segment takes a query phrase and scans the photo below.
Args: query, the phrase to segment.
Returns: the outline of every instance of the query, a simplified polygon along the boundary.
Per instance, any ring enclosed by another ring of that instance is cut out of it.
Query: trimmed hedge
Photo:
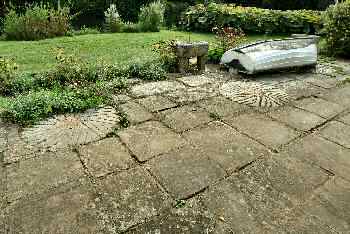
[[[303,10],[287,11],[273,10],[251,7],[243,7],[230,4],[218,4],[212,3],[206,7],[202,4],[190,7],[186,14],[185,22],[184,23],[189,31],[200,31],[209,32],[215,27],[220,27],[224,26],[237,27],[241,28],[245,33],[311,33],[318,30],[322,27],[321,12],[319,11]]]

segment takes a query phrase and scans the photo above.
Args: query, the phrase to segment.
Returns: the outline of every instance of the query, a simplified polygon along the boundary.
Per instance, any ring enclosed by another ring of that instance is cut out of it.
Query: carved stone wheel
[[[231,99],[232,101],[254,107],[271,108],[281,106],[289,102],[289,98],[287,93],[273,86],[265,85],[259,83],[253,82],[246,82],[236,81],[234,82],[230,82],[223,85],[220,89],[220,94],[226,97]]]
[[[95,110],[89,110],[83,113],[77,114],[60,115],[41,122],[38,124],[32,127],[23,130],[22,137],[28,144],[40,148],[55,148],[53,149],[64,148],[76,145],[84,144],[98,140],[104,137],[113,131],[119,121],[119,117],[115,109],[111,107],[105,107]]]

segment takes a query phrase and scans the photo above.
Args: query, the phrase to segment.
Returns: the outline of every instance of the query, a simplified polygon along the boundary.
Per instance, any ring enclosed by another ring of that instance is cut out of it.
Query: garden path
[[[244,78],[210,69],[201,76],[174,77],[166,81],[145,83],[134,80],[129,91],[113,98],[117,108],[106,107],[81,114],[59,116],[42,122],[33,128],[21,129],[13,125],[0,123],[0,219],[0,233],[287,233],[350,233],[350,84],[344,81],[350,63],[339,63],[345,70],[341,73],[330,64],[319,65],[316,72],[296,73],[266,74],[251,78]],[[130,123],[130,127],[114,130],[116,126],[125,125],[125,117],[118,116],[119,111],[125,113]]]

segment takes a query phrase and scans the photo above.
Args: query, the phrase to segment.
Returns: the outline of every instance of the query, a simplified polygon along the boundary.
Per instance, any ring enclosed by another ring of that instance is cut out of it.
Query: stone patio
[[[54,117],[26,129],[0,121],[0,233],[165,233],[211,233],[215,234],[238,233],[350,233],[350,83],[343,82],[348,75],[335,74],[323,65],[314,73],[294,73],[264,74],[251,78],[208,69],[203,75],[191,75],[159,82],[133,82],[128,92],[113,97],[114,106],[104,107],[79,114]],[[121,128],[121,111],[129,121],[130,127]],[[350,66],[342,61],[341,66]]]

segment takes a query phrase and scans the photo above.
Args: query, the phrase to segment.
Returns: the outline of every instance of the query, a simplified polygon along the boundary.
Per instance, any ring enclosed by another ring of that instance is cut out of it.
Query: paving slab
[[[175,107],[178,105],[167,98],[160,96],[151,96],[141,99],[136,100],[147,109],[152,112],[156,112],[171,108]]]
[[[5,213],[3,209],[1,209],[0,212],[0,234],[5,234],[6,232],[5,221],[6,217],[5,219]]]
[[[173,197],[177,199],[184,199],[192,196],[212,184],[226,176],[225,171],[217,164],[201,154],[198,150],[190,147],[185,147],[177,151],[175,151],[164,155],[149,162],[149,166],[152,174],[156,176],[160,182]]]
[[[327,181],[330,176],[323,170],[317,166],[313,166],[294,157],[294,154],[279,153],[281,154],[275,154],[262,158],[258,159],[245,169],[245,173],[253,176],[255,180],[264,185],[268,184],[278,191],[287,194],[290,199],[296,204],[301,204],[309,198],[311,197],[313,192]]]
[[[251,110],[248,106],[240,104],[236,102],[234,102],[224,97],[219,96],[221,97],[215,97],[207,100],[203,100],[198,103],[199,106],[205,109],[210,113],[216,115],[221,118],[226,116],[233,115],[241,113],[245,111]]]
[[[329,140],[339,144],[345,147],[350,149],[350,126],[337,121],[331,121],[322,129],[320,130],[319,134],[325,138]]]
[[[324,92],[324,89],[310,84],[304,81],[298,80],[294,81],[293,81],[281,83],[276,85],[276,86],[285,91],[292,100],[295,100],[308,97],[314,96],[323,92]]]
[[[125,233],[129,234],[133,233],[137,234],[152,233],[179,233],[183,234],[202,233],[213,233],[216,228],[215,221],[213,219],[213,215],[209,213],[207,209],[202,205],[198,199],[193,198],[186,201],[185,202],[183,207],[173,208],[167,214],[157,217],[146,223],[138,226]]]
[[[163,210],[169,206],[169,202],[168,198],[157,186],[153,178],[142,168],[137,168],[115,175],[109,176],[101,182],[101,188],[103,192],[103,200],[106,205],[103,210],[105,214],[109,215],[113,223],[114,227],[113,233],[119,233],[128,229],[138,224],[144,223],[146,220],[156,216],[163,212]]]
[[[325,119],[314,114],[306,111],[291,107],[287,107],[282,109],[280,109],[267,114],[278,121],[286,124],[296,129],[303,131],[308,131],[326,122],[326,119]]]
[[[132,98],[127,95],[123,94],[118,94],[120,95],[114,95],[112,98],[114,103],[117,104],[122,104],[132,100]]]
[[[54,153],[49,153],[30,159],[6,166],[7,178],[7,201],[11,202],[30,195],[39,194],[66,183],[73,181],[77,181],[84,177],[83,168],[77,154],[70,151],[61,151]]]
[[[100,177],[110,173],[130,168],[133,164],[133,160],[126,147],[121,143],[119,139],[115,138],[107,138],[98,142],[83,146],[78,149],[81,158],[86,167],[91,174],[96,177]]]
[[[344,123],[348,125],[350,125],[350,113],[348,113],[344,115],[339,118],[339,121]]]
[[[293,74],[289,73],[281,73],[277,74],[264,74],[258,75],[255,77],[249,78],[249,80],[254,81],[265,84],[270,85],[275,85],[279,83],[287,82],[295,80],[295,78]]]
[[[7,140],[7,147],[3,154],[4,154],[4,162],[7,163],[11,163],[35,157],[36,155],[35,153],[40,150],[35,147],[29,144],[23,140],[20,136],[18,127],[13,125],[9,127],[9,130]]]
[[[316,195],[321,204],[325,209],[329,211],[335,215],[340,219],[345,220],[350,227],[350,182],[342,179],[338,177],[335,177],[327,182],[324,186],[320,188],[318,193]]]
[[[148,160],[153,157],[163,154],[180,147],[186,143],[184,139],[179,135],[173,132],[167,128],[159,122],[151,121],[135,126],[129,128],[125,130],[118,132],[118,135],[121,139],[127,146],[137,158],[139,161],[143,162]]]
[[[132,123],[137,123],[144,122],[153,118],[153,115],[144,108],[144,107],[137,103],[133,102],[128,102],[122,105],[121,104],[121,109],[126,115],[128,120]]]
[[[212,78],[205,75],[195,75],[191,76],[188,76],[177,79],[186,85],[191,87],[204,86],[202,85],[212,84],[217,82],[217,79]]]
[[[274,184],[267,178],[263,178],[258,174],[253,173],[249,170],[244,170],[239,173],[237,177],[232,177],[233,181],[242,193],[245,200],[251,208],[250,213],[264,228],[268,230],[266,233],[288,233],[293,229],[292,233],[332,233],[332,230],[320,220],[314,217],[310,217],[299,208],[290,198],[287,193],[275,189]]]
[[[336,86],[341,82],[333,77],[331,77],[326,75],[318,74],[313,74],[309,76],[305,76],[300,80],[302,80],[315,86],[318,86],[322,88],[328,89],[336,87]]]
[[[166,96],[175,102],[182,105],[189,103],[195,102],[212,97],[213,97],[218,95],[218,91],[214,88],[210,87],[195,87],[193,88],[189,88],[182,90],[180,89],[176,91],[167,93]]]
[[[5,207],[6,201],[5,193],[6,189],[6,179],[5,168],[4,168],[2,163],[0,162],[0,210],[1,210]],[[1,161],[1,155],[0,157],[0,161]]]
[[[346,108],[338,104],[331,102],[318,98],[308,98],[300,100],[294,103],[295,106],[302,109],[316,114],[324,118],[329,119],[334,117],[342,112],[346,110]]]
[[[188,132],[183,135],[190,143],[198,148],[202,153],[218,163],[229,173],[231,173],[240,168],[252,162],[257,158],[268,154],[268,150],[263,146],[238,132],[229,126],[219,122],[213,122],[202,128],[193,130]]]
[[[199,107],[197,107],[193,105],[188,105],[190,106],[183,106],[178,108],[167,110],[163,112],[160,113],[161,119],[166,125],[173,129],[177,132],[182,132],[196,127],[202,125],[211,121],[211,119],[209,115],[206,111]]]
[[[316,217],[328,226],[337,233],[348,233],[350,229],[350,224],[345,221],[338,212],[332,205],[329,201],[325,200],[324,201],[320,199],[319,195],[316,195],[310,200],[303,205],[303,210],[310,216]],[[318,189],[321,193],[322,189],[322,188]],[[333,198],[329,199],[333,201]]]
[[[262,233],[264,230],[263,226],[259,224],[251,214],[251,208],[245,200],[243,195],[238,188],[231,179],[227,179],[218,183],[214,186],[209,187],[202,196],[202,201],[215,216],[217,220],[220,220],[226,224],[230,229],[231,233]]]
[[[131,94],[137,97],[148,96],[156,95],[181,89],[185,89],[184,85],[178,82],[172,81],[159,81],[157,82],[153,82],[136,85],[131,88]]]
[[[345,86],[335,89],[330,90],[329,92],[320,94],[321,97],[325,99],[339,104],[349,108],[350,106],[350,85],[345,85]]]
[[[242,132],[257,140],[267,146],[271,148],[276,149],[283,145],[287,144],[294,139],[299,135],[296,131],[290,128],[283,125],[283,124],[273,120],[261,114],[245,114],[235,117],[227,117],[223,120],[237,129]]]
[[[79,186],[69,187],[65,186],[51,193],[32,200],[26,200],[9,207],[8,216],[8,232],[11,233],[93,233],[107,233],[103,224],[105,221],[99,214],[97,207],[100,200],[97,195],[89,185],[80,185]]]
[[[350,150],[316,135],[310,135],[302,139],[298,140],[292,144],[286,149],[289,153],[291,155],[300,159],[300,160],[304,160],[312,164],[315,164],[337,175],[350,180]]]

